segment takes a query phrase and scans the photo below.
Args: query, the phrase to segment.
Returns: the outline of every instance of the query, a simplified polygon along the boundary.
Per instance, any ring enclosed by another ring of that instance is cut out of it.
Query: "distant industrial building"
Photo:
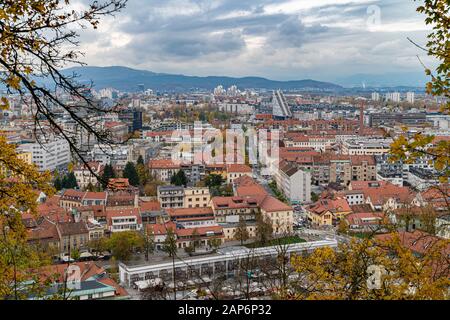
[[[422,124],[427,122],[426,115],[425,113],[377,113],[369,115],[369,125],[372,127],[377,127],[381,125],[393,125],[398,124],[413,125]]]

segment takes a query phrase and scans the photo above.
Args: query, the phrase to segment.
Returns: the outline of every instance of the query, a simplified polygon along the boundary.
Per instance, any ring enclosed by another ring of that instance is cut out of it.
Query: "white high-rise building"
[[[373,92],[372,95],[371,100],[374,101],[379,101],[380,99],[380,94],[377,92]]]
[[[387,101],[400,102],[401,98],[400,100],[400,93],[398,92],[395,92],[391,93],[387,93],[386,95],[386,99]]]
[[[111,88],[103,88],[105,89],[101,89],[98,94],[100,98],[107,98],[112,99],[113,95],[113,91],[115,91]]]
[[[70,163],[71,159],[71,155],[69,143],[64,139],[56,139],[52,141],[45,143],[25,143],[18,146],[18,150],[32,153],[32,162],[37,166],[39,171],[45,171],[47,170],[52,171],[60,167],[66,166]]]
[[[232,85],[229,89],[228,87],[227,94],[227,96],[235,97],[239,95],[240,93],[240,92],[237,87],[236,85]]]
[[[292,117],[292,113],[284,95],[281,90],[276,90],[278,91],[274,91],[272,101],[273,115],[274,117],[283,118],[290,118]]]
[[[392,93],[392,101],[396,102],[400,102],[401,101],[400,94],[399,92],[396,92]]]
[[[415,93],[413,92],[407,92],[406,97],[407,102],[412,103],[410,104],[414,104],[415,100]]]
[[[214,90],[214,95],[217,96],[221,96],[225,95],[226,92],[222,85],[217,86]]]
[[[307,203],[311,203],[311,175],[309,171],[305,171],[301,169],[296,167],[296,165],[289,163],[281,162],[277,171],[275,171],[274,178],[276,182],[279,189],[283,192],[286,197],[292,204]]]

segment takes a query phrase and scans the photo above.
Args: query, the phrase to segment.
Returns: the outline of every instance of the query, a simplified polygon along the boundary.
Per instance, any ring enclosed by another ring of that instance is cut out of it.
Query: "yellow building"
[[[185,188],[184,191],[184,208],[199,208],[208,207],[209,203],[211,199],[210,197],[209,188],[205,187],[192,187],[190,188]]]
[[[307,209],[307,216],[312,224],[321,226],[324,225],[332,225],[338,223],[336,222],[352,212],[351,208],[346,200],[341,198],[337,198],[335,199],[321,199],[312,205]]]
[[[238,225],[236,224],[224,224],[226,225],[222,225],[225,238],[226,241],[238,240],[236,238],[236,230],[238,229]],[[249,238],[250,239],[255,238],[256,236],[256,226],[255,224],[253,225],[247,225],[246,227]]]

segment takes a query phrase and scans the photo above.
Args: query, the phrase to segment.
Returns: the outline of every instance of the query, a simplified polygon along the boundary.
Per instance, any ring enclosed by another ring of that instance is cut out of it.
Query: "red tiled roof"
[[[227,164],[227,172],[245,173],[251,173],[252,171],[252,170],[248,165],[242,164]]]
[[[28,233],[27,240],[30,241],[43,241],[47,240],[52,241],[59,241],[59,236],[56,224],[46,219],[44,219],[39,225],[32,229],[27,229]]]
[[[112,121],[108,121],[104,123],[105,128],[111,128],[121,126],[125,126],[126,124],[122,122]]]
[[[186,216],[207,215],[213,215],[213,211],[211,207],[201,207],[197,208],[176,208],[166,209],[167,214],[171,217]]]
[[[97,266],[92,260],[87,262],[76,262],[70,264],[79,267],[81,277],[80,281],[85,281],[90,278],[96,275],[100,275],[106,272],[102,267]],[[39,269],[38,273],[43,280],[52,276],[57,276],[57,281],[58,279],[60,283],[64,281],[64,276],[68,267],[67,264],[58,264],[56,265],[46,266]]]
[[[171,159],[152,159],[154,160],[150,160],[148,165],[150,169],[176,169],[181,167],[179,165],[174,163]]]
[[[173,222],[171,221],[164,224],[148,224],[147,226],[147,230],[151,230],[155,236],[158,235],[166,235],[168,230],[176,231],[176,224]]]
[[[361,190],[364,194],[365,199],[370,198],[371,203],[374,205],[383,205],[389,198],[394,198],[403,203],[409,202],[413,199],[414,195],[413,191],[407,187],[403,187],[397,186],[389,182],[385,181],[351,181],[350,184],[352,190]]]
[[[97,280],[102,283],[110,286],[115,288],[116,290],[115,292],[116,296],[125,297],[129,296],[129,294],[126,290],[126,289],[122,287],[113,280],[114,279],[108,278],[104,278]]]
[[[81,200],[83,197],[85,193],[85,192],[73,189],[66,189],[60,199],[63,200]]]
[[[346,199],[336,198],[338,199],[321,199],[309,207],[309,210],[319,215],[321,215],[327,212],[336,213],[346,212],[350,212],[352,211]]]
[[[142,201],[139,203],[139,207],[141,211],[159,211],[161,208],[159,201],[155,200],[153,201]]]
[[[92,200],[106,200],[107,194],[106,192],[86,192],[83,198],[83,200],[87,199]]]
[[[362,212],[358,213],[352,213],[345,216],[345,218],[349,223],[351,225],[358,225],[362,226],[367,225],[375,225],[379,224],[381,219],[383,219],[384,215],[383,213],[365,212]]]
[[[267,212],[288,211],[293,211],[292,207],[269,195],[265,197],[263,201],[260,205],[261,209]]]
[[[206,227],[190,228],[178,229],[176,230],[177,236],[182,237],[187,236],[191,236],[194,232],[194,230],[196,230],[199,236],[203,236],[207,234],[209,232],[213,232],[216,234],[222,234],[224,229],[220,226],[208,226]]]

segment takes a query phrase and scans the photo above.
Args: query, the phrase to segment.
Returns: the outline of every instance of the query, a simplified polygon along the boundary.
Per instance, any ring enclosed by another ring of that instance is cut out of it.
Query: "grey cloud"
[[[398,0],[375,0],[363,3],[356,1],[344,4],[331,4],[298,11],[267,12],[267,5],[290,1],[286,0],[129,0],[128,7],[119,13],[109,33],[117,32],[127,35],[131,41],[119,48],[108,48],[111,38],[108,32],[96,35],[92,33],[83,34],[81,41],[94,42],[105,48],[91,61],[112,61],[130,66],[157,68],[159,72],[179,68],[179,72],[194,74],[199,73],[215,75],[230,71],[229,75],[257,75],[287,79],[299,77],[303,75],[325,77],[336,73],[343,74],[351,72],[393,71],[407,68],[406,60],[418,53],[404,41],[408,35],[421,42],[425,34],[420,32],[369,33],[364,25],[368,6],[374,4],[381,8],[382,22],[391,23],[423,19],[415,10],[417,4],[412,1]],[[263,40],[260,47],[252,49],[246,41],[255,37]],[[337,27],[325,27],[329,25],[344,25]],[[352,24],[362,23],[360,28]],[[181,8],[193,9],[183,12]],[[237,12],[246,14],[235,16]],[[345,23],[352,26],[346,28]]]

